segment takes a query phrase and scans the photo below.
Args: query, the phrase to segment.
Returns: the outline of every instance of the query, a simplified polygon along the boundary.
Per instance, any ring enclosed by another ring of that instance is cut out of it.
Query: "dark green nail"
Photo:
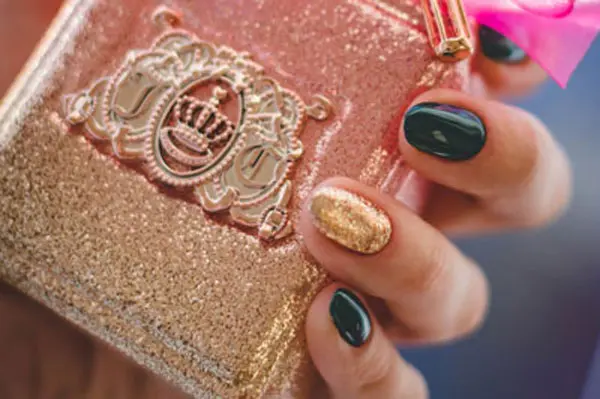
[[[350,291],[342,288],[337,290],[332,297],[330,305],[330,314],[333,322],[342,338],[350,345],[354,347],[360,347],[366,343],[370,335],[372,330],[370,317],[365,307],[357,296]]]
[[[511,64],[517,64],[527,59],[527,54],[522,49],[509,39],[491,28],[484,26],[480,26],[479,31],[479,36],[483,54],[490,59],[500,63]]]
[[[481,151],[486,141],[486,129],[481,119],[471,112],[454,106],[435,103],[423,103],[412,107],[406,114],[404,122],[404,130],[407,141],[414,147],[420,151],[442,158],[455,161],[461,161],[471,159]]]

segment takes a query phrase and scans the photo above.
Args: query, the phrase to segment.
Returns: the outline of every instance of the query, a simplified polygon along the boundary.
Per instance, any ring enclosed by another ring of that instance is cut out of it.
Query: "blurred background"
[[[459,242],[460,246],[483,265],[491,282],[493,294],[489,319],[481,332],[472,339],[448,347],[404,352],[405,356],[424,372],[430,383],[433,398],[458,399],[600,399],[600,349],[596,365],[594,358],[600,334],[600,190],[598,176],[600,172],[600,39],[593,47],[576,73],[567,90],[562,90],[550,81],[531,97],[522,99],[517,104],[538,115],[554,132],[571,157],[575,172],[575,195],[571,209],[559,223],[543,231],[506,235]],[[0,92],[4,92],[42,34],[59,4],[60,0],[0,0],[0,53],[4,55],[0,65]],[[10,357],[0,356],[0,374],[13,368]]]
[[[570,210],[559,222],[546,230],[463,241],[459,243],[463,250],[478,261],[485,270],[491,283],[492,301],[489,318],[482,331],[473,339],[449,347],[406,352],[405,356],[424,372],[430,382],[433,398],[462,399],[600,399],[600,353],[595,371],[591,372],[594,356],[600,335],[600,52],[600,39],[598,39],[575,74],[567,89],[563,90],[550,81],[536,93],[515,103],[540,117],[567,150],[574,168],[575,194]]]

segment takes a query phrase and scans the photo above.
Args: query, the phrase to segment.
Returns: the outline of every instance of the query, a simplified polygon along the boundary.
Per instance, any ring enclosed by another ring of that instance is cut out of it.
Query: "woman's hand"
[[[318,397],[349,398],[427,398],[427,389],[422,375],[398,354],[395,345],[423,345],[452,341],[473,332],[484,319],[488,301],[488,287],[481,269],[450,242],[443,233],[473,233],[517,227],[529,228],[544,225],[561,213],[570,198],[570,171],[565,155],[541,122],[527,112],[493,101],[447,90],[433,90],[419,97],[407,113],[399,137],[399,145],[406,162],[420,174],[436,184],[431,201],[422,219],[398,201],[358,182],[346,179],[332,179],[316,189],[302,216],[300,227],[309,251],[337,281],[319,294],[309,312],[306,328],[309,349],[314,362],[328,386],[328,393],[320,393]],[[501,94],[520,94],[544,80],[544,74],[507,40],[484,28],[481,32],[483,50],[474,61],[480,93],[489,97]]]

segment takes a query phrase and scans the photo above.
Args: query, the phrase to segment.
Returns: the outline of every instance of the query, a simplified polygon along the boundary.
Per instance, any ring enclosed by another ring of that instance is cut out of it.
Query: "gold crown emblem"
[[[248,54],[202,41],[186,31],[173,28],[180,20],[173,11],[161,7],[154,15],[155,22],[166,29],[150,49],[130,52],[121,67],[112,75],[102,78],[82,92],[65,97],[66,120],[73,125],[84,124],[86,135],[95,140],[109,142],[115,157],[142,162],[149,177],[155,181],[169,186],[190,189],[203,209],[208,212],[228,211],[233,222],[256,229],[260,238],[270,240],[282,238],[292,232],[286,209],[293,193],[289,173],[293,164],[302,154],[302,144],[297,138],[308,116],[320,120],[327,118],[330,108],[328,101],[320,96],[315,96],[315,102],[309,107],[293,92],[283,88],[274,80],[264,75],[263,68],[251,60]]]
[[[179,97],[173,110],[174,126],[166,126],[161,129],[159,139],[163,150],[173,161],[179,163],[181,168],[190,167],[201,167],[215,158],[215,152],[222,143],[226,142],[235,133],[235,126],[226,116],[217,109],[220,99],[227,95],[226,91],[217,86],[213,99],[207,102],[186,95]]]

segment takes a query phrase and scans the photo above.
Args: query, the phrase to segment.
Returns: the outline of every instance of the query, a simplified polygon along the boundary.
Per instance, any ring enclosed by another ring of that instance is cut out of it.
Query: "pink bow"
[[[500,32],[518,45],[550,75],[561,87],[565,87],[570,77],[586,53],[600,29],[600,0],[464,0],[468,14],[476,18],[478,22]]]

